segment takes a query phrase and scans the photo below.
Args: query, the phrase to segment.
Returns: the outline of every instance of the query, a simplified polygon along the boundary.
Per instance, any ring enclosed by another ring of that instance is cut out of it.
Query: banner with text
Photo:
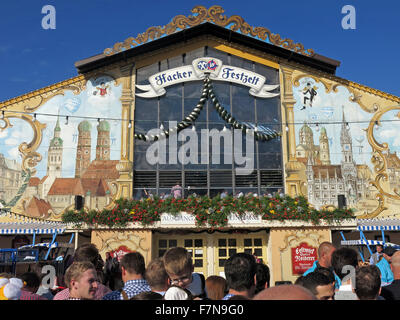
[[[149,77],[149,85],[136,85],[137,88],[146,92],[136,93],[137,96],[145,98],[151,98],[164,95],[166,92],[165,88],[169,86],[188,81],[198,81],[204,79],[207,73],[212,80],[231,82],[250,87],[249,92],[252,95],[259,98],[270,98],[281,95],[278,93],[272,93],[271,91],[279,87],[279,84],[273,85],[265,84],[266,78],[260,74],[241,68],[227,65],[223,65],[222,61],[218,59],[210,57],[204,57],[193,60],[192,65],[188,65],[171,69],[157,73]]]

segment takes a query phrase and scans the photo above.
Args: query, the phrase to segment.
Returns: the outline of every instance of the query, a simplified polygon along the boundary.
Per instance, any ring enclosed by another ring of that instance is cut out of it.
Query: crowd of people
[[[186,193],[184,188],[180,184],[180,182],[176,182],[176,184],[171,188],[170,193],[161,192],[158,196],[150,190],[143,189],[138,191],[135,195],[135,200],[153,199],[157,197],[162,200],[165,200],[171,198],[180,199],[191,196],[192,197],[197,197],[199,196],[194,189],[189,186],[186,189]],[[228,192],[228,191],[224,189],[218,194],[222,200],[223,199],[229,196],[236,198],[240,198],[245,196],[249,197],[251,196],[256,197],[260,196],[255,192],[249,192],[245,193],[242,191],[237,191],[233,194]],[[268,192],[265,192],[259,195],[265,197],[270,197],[277,196],[284,197],[284,193],[283,193],[282,189],[278,189],[278,190],[272,193]]]
[[[369,262],[360,263],[357,251],[347,247],[336,248],[332,243],[324,242],[318,247],[318,260],[314,262],[313,266],[293,283],[277,282],[272,286],[270,282],[270,271],[268,266],[248,253],[237,253],[228,258],[224,265],[224,276],[212,275],[206,278],[203,274],[194,272],[191,253],[182,247],[170,248],[162,257],[153,259],[146,266],[144,256],[138,252],[127,253],[119,260],[108,254],[104,263],[95,244],[86,243],[77,248],[72,260],[58,284],[62,283],[66,287],[49,288],[45,286],[38,272],[30,271],[18,276],[6,273],[0,274],[0,300],[213,300],[400,300],[400,252],[390,247],[379,247]]]

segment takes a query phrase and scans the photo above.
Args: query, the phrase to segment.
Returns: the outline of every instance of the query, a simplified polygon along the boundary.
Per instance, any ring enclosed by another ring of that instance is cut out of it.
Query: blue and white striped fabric
[[[56,233],[59,234],[65,232],[66,226],[62,224],[58,223],[46,222],[41,223],[35,222],[23,222],[19,223],[0,223],[0,235],[25,234],[52,234]]]
[[[371,219],[367,220],[362,220],[358,221],[358,223],[357,230],[362,231],[382,231],[380,230],[389,231],[396,231],[400,230],[400,219]]]
[[[390,246],[395,248],[396,249],[400,249],[400,247],[399,245],[387,242],[383,243],[383,241],[373,240],[367,240],[367,243],[365,240],[361,239],[357,240],[343,240],[341,241],[341,245],[350,245],[348,246],[355,245],[368,245],[366,244],[373,246],[377,245]]]

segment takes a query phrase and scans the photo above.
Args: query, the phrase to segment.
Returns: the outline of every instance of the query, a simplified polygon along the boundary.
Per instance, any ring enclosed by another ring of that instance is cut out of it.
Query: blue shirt
[[[223,297],[222,300],[228,300],[235,295],[233,294],[229,294],[229,293]]]
[[[392,283],[394,280],[393,272],[392,271],[390,265],[386,259],[384,258],[382,258],[376,265],[379,269],[381,273],[381,286],[386,286]]]
[[[146,280],[142,279],[138,280],[130,280],[126,282],[123,288],[124,291],[127,295],[129,299],[138,294],[145,291],[151,291],[151,289]],[[110,292],[103,297],[103,300],[123,300],[122,292],[118,290]]]

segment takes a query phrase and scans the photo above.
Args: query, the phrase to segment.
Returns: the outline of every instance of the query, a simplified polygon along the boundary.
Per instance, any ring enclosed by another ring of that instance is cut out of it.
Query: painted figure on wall
[[[303,107],[300,109],[302,110],[306,109],[306,106],[312,107],[312,104],[315,96],[317,95],[316,86],[311,87],[311,83],[309,81],[306,86],[306,87],[303,88],[303,97],[304,95],[303,102]]]
[[[100,87],[97,87],[95,88],[99,91],[95,91],[94,90],[93,95],[97,95],[98,92],[101,97],[105,97],[106,96],[108,92],[107,91],[109,87],[109,85],[106,85],[105,82],[101,82],[100,85]]]
[[[304,90],[294,90],[294,96],[300,108],[294,108],[302,111],[295,112],[296,152],[297,161],[301,162],[304,166],[308,201],[318,208],[326,207],[330,205],[339,206],[339,196],[344,196],[348,207],[355,207],[359,206],[372,207],[376,206],[375,196],[377,191],[369,184],[373,177],[373,166],[368,157],[364,157],[365,153],[371,152],[371,146],[356,144],[356,141],[365,141],[365,129],[371,116],[362,110],[356,103],[350,102],[350,94],[346,88],[342,87],[338,88],[336,92],[326,92],[323,83],[317,83],[313,78],[305,78],[299,83],[305,85]],[[305,108],[306,102],[311,108]],[[311,91],[315,89],[315,95]],[[356,153],[358,147],[360,151]]]

